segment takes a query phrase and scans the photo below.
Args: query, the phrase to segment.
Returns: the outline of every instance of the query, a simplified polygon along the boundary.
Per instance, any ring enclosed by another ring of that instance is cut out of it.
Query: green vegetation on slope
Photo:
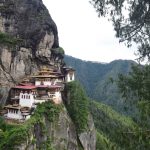
[[[67,83],[66,86],[65,90],[67,102],[66,105],[68,111],[70,115],[70,116],[74,122],[76,126],[76,128],[79,133],[83,131],[87,128],[88,116],[88,111],[89,113],[88,106],[88,98],[87,98],[83,89],[79,83],[74,81],[74,82]]]
[[[64,58],[65,51],[64,50],[62,47],[57,47],[59,48],[52,48],[51,51],[53,56],[58,56],[60,58]]]
[[[14,46],[21,42],[22,40],[18,38],[15,38],[5,33],[0,32],[0,44],[6,45],[9,46]]]
[[[132,67],[132,71],[127,75],[120,74],[119,77],[118,82],[118,86],[122,95],[126,100],[136,104],[138,106],[140,113],[140,118],[137,120],[140,125],[144,128],[147,129],[145,128],[149,129],[150,123],[150,86],[150,65],[146,65],[142,66],[141,65],[137,65]]]
[[[83,61],[79,59],[74,58],[69,56],[65,56],[65,61],[67,65],[71,65],[76,71],[76,79],[80,81],[80,82],[84,87],[89,97],[98,101],[100,101],[111,106],[121,113],[130,114],[134,114],[136,110],[136,109],[133,105],[133,108],[129,103],[125,103],[124,99],[122,99],[121,94],[120,94],[116,83],[111,80],[113,77],[113,79],[117,79],[118,75],[118,73],[127,74],[131,69],[132,64],[136,62],[134,62],[129,60],[119,60],[113,61],[110,63],[105,64],[87,61]],[[128,108],[128,110],[125,109]]]
[[[149,132],[145,131],[138,126],[131,118],[121,115],[112,109],[111,107],[104,104],[92,101],[91,101],[89,107],[90,105],[90,110],[93,116],[95,125],[98,132],[97,137],[97,150],[101,150],[103,146],[103,150],[107,149],[121,150],[134,150],[132,149],[141,150],[146,150],[149,148],[150,144],[149,139],[149,135],[148,137]]]
[[[39,104],[33,116],[27,121],[23,124],[19,125],[15,124],[15,125],[6,124],[2,118],[0,118],[0,150],[4,150],[8,149],[9,150],[13,150],[14,148],[14,146],[19,145],[27,140],[31,133],[33,129],[36,124],[40,126],[42,130],[43,134],[46,133],[45,129],[46,129],[43,119],[44,115],[48,121],[53,122],[57,119],[62,107],[61,105],[56,105],[51,102],[47,102],[45,103]],[[47,137],[47,141],[46,142],[42,144],[42,148],[52,150],[51,148],[50,141],[49,137]],[[36,142],[33,137],[33,143]]]
[[[117,146],[116,145],[116,144],[111,142],[110,139],[107,138],[104,134],[99,131],[97,131],[96,136],[96,150],[112,150],[121,149]]]

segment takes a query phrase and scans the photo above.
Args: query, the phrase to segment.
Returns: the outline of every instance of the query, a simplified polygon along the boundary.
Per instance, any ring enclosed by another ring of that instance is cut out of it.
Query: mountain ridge
[[[105,64],[97,63],[93,63],[90,61],[83,61],[79,59],[74,58],[69,56],[65,56],[65,59],[64,59],[67,65],[69,64],[70,65],[76,69],[76,78],[81,82],[85,89],[89,97],[98,101],[104,102],[104,103],[109,105],[116,109],[117,111],[125,113],[124,107],[125,107],[129,106],[129,110],[133,108],[130,108],[130,104],[126,104],[126,103],[122,98],[118,88],[116,82],[112,82],[111,78],[113,81],[117,80],[118,73],[127,74],[130,72],[131,68],[131,66],[136,64],[136,62],[131,60],[115,60],[109,63]]]
[[[93,60],[87,60],[80,58],[75,57],[70,55],[65,54],[65,57],[68,57],[78,60],[85,62],[89,62],[99,64],[108,64],[119,61],[127,61],[131,62],[136,63],[136,61],[129,59],[116,59],[109,62],[93,61],[95,60],[91,61]]]

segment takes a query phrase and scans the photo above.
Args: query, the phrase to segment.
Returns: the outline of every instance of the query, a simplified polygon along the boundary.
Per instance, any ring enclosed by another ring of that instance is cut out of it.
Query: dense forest
[[[79,80],[84,87],[88,96],[91,98],[109,105],[111,106],[118,111],[125,114],[130,114],[134,115],[135,113],[135,108],[132,104],[132,106],[123,99],[121,94],[115,81],[113,80],[117,80],[118,76],[118,74],[128,74],[131,70],[132,65],[137,63],[133,62],[135,61],[127,60],[117,60],[113,61],[110,63],[102,63],[86,61],[83,61],[79,59],[71,57],[72,56],[65,56],[65,60],[66,64],[71,66],[75,68],[76,70],[76,76],[77,80]]]
[[[149,96],[149,91],[147,94],[143,94],[145,90],[149,90],[148,78],[146,78],[147,82],[142,82],[143,76],[149,76],[146,71],[150,68],[140,65],[140,66],[134,62],[129,60],[117,60],[110,63],[100,63],[85,61],[68,56],[66,56],[65,61],[76,69],[76,77],[84,86],[90,98],[91,98],[89,107],[94,120],[95,125],[97,132],[97,150],[119,150],[126,149],[131,150],[136,149],[141,150],[147,150],[149,146],[149,139],[148,135],[149,131],[149,120],[147,116],[150,112],[148,110],[149,106],[147,101],[143,101],[139,102],[137,98],[137,90],[138,88],[138,93],[142,94],[141,99]],[[132,85],[132,92],[130,92],[130,97],[127,89],[130,89],[130,85]]]
[[[99,150],[148,150],[150,146],[149,139],[149,131],[140,126],[137,122],[133,121],[130,117],[125,117],[127,116],[122,115],[115,111],[109,106],[99,102],[96,102],[92,100],[90,103],[90,109],[94,119],[95,126],[97,130],[97,140],[96,149]]]

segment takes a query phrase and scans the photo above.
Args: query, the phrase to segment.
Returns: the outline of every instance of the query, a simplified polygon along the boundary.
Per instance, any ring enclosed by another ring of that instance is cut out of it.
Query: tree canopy
[[[118,84],[123,97],[132,99],[136,97],[136,99],[138,99],[140,101],[144,100],[145,101],[150,101],[150,67],[149,65],[145,65],[144,67],[140,65],[136,66],[134,66],[132,67],[132,71],[127,76],[120,74],[119,77]]]
[[[118,84],[120,91],[122,94],[122,96],[129,100],[138,104],[140,109],[138,110],[142,111],[142,116],[145,115],[147,120],[143,121],[141,118],[141,121],[144,127],[149,126],[150,122],[149,120],[150,108],[150,73],[150,0],[90,0],[90,1],[93,5],[100,16],[109,17],[109,20],[111,20],[113,24],[116,35],[120,40],[120,42],[125,42],[129,48],[134,43],[138,46],[137,53],[139,62],[144,61],[142,60],[147,60],[148,64],[143,66],[139,65],[133,66],[132,71],[127,76],[122,74],[119,75]]]
[[[76,128],[78,132],[79,133],[83,132],[87,127],[88,121],[89,110],[88,109],[88,100],[89,102],[88,98],[87,98],[83,88],[82,87],[78,82],[72,81],[74,82],[67,83],[65,87],[66,99],[67,101],[66,106],[70,116],[75,124],[77,128]]]
[[[134,41],[138,46],[138,50],[137,52],[139,60],[141,61],[145,58],[149,58],[147,59],[150,60],[150,1],[148,0],[90,0],[90,1],[93,5],[98,13],[99,16],[109,16],[109,19],[113,22],[114,28],[116,32],[116,37],[120,38],[120,42],[126,42],[127,46],[130,47]]]

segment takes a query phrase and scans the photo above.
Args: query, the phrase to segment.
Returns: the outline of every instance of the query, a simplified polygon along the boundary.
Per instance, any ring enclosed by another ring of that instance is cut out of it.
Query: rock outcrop
[[[51,147],[52,147],[57,150],[78,150],[78,144],[76,130],[74,125],[67,113],[67,112],[64,106],[64,109],[60,112],[59,117],[54,121],[56,122],[49,122],[44,116],[43,118],[43,122],[45,129],[43,129],[47,132],[43,132],[42,126],[39,124],[35,124],[30,130],[30,134],[28,137],[28,139],[19,145],[15,147],[15,149],[22,150],[28,149],[30,150],[39,149],[41,148],[43,143],[47,142],[49,136],[51,139]],[[33,143],[33,139],[37,139],[34,141]]]
[[[94,124],[93,119],[91,115],[89,115],[88,120],[88,128],[85,132],[81,133],[77,136],[79,136],[79,139],[84,149],[85,150],[95,150],[96,146],[95,148],[96,142],[96,133]]]
[[[89,126],[89,128],[85,132],[80,134],[80,135],[77,134],[75,125],[74,124],[71,120],[68,114],[66,108],[65,110],[65,106],[62,111],[59,113],[59,117],[54,121],[56,122],[50,122],[44,117],[43,116],[43,121],[45,128],[46,133],[45,133],[40,125],[41,124],[34,125],[30,130],[30,134],[26,140],[24,142],[17,146],[15,146],[15,149],[22,150],[28,149],[29,150],[40,149],[43,143],[44,144],[48,141],[48,137],[51,137],[51,147],[55,150],[81,150],[79,149],[88,150],[95,150],[96,140],[95,130],[92,118],[89,115],[89,122],[88,120]],[[35,138],[35,142],[34,140]]]
[[[47,9],[43,4],[42,0],[0,0],[0,105],[4,105],[8,97],[10,88],[16,84],[25,77],[29,75],[33,74],[38,71],[42,67],[51,65],[60,68],[63,66],[63,49],[59,47],[57,28],[54,22],[49,14]],[[76,127],[69,116],[65,106],[60,114],[58,118],[53,122],[49,122],[43,115],[43,121],[45,125],[47,133],[43,133],[42,127],[36,123],[31,128],[27,139],[14,148],[21,150],[27,149],[28,150],[40,149],[42,142],[46,142],[48,141],[47,137],[49,137],[53,140],[49,143],[51,143],[53,148],[57,150],[95,150],[95,130],[93,122],[91,117],[89,117],[88,128],[85,132],[78,135]]]
[[[59,47],[57,28],[48,11],[44,5],[43,6],[42,0],[0,0],[0,35],[9,37],[9,42],[7,38],[6,41],[1,40],[0,43],[0,85],[2,86],[0,89],[0,104],[4,104],[8,95],[4,95],[4,91],[8,93],[9,88],[16,83],[22,78],[35,72],[43,65],[53,65],[60,66],[62,62],[62,58],[58,54],[54,56],[51,50]]]

